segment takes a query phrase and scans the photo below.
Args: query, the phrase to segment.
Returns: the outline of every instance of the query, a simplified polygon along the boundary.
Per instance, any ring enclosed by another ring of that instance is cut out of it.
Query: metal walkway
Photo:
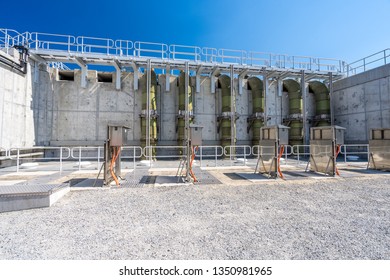
[[[314,79],[323,79],[328,80],[331,74],[333,81],[342,78],[348,65],[344,61],[333,59],[296,56],[250,51],[179,45],[169,45],[162,43],[145,42],[81,36],[63,35],[34,32],[28,32],[20,33],[14,30],[0,28],[0,48],[7,53],[15,46],[23,46],[28,49],[29,57],[36,62],[35,65],[46,64],[63,69],[67,69],[66,63],[77,64],[82,70],[82,86],[86,88],[87,65],[109,65],[115,67],[117,73],[125,69],[132,68],[137,79],[140,69],[148,68],[148,61],[153,68],[163,69],[168,79],[171,70],[185,70],[185,65],[188,64],[188,68],[196,77],[197,93],[200,89],[200,76],[207,75],[212,78],[212,87],[215,82],[215,76],[224,73],[231,73],[231,68],[240,81],[247,75],[262,75],[268,79],[282,79],[286,77],[301,77],[305,74],[305,80]],[[120,89],[120,75],[116,75],[117,89]],[[138,89],[138,83],[134,82],[134,90]]]

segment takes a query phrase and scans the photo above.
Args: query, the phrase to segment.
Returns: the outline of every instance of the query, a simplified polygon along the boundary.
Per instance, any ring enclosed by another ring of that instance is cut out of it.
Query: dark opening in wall
[[[113,79],[113,77],[112,73],[97,73],[97,80],[98,82],[107,83],[112,83]]]
[[[74,71],[59,71],[58,74],[58,80],[61,81],[74,81]]]

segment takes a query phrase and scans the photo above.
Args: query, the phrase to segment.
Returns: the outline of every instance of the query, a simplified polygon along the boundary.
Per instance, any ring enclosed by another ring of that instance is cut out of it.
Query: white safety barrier
[[[70,148],[66,147],[34,147],[30,148],[12,148],[8,150],[8,158],[12,160],[16,160],[16,172],[19,172],[20,161],[23,159],[28,160],[34,160],[49,161],[58,160],[60,164],[59,167],[60,172],[62,172],[63,160],[69,159],[71,157],[71,153]]]

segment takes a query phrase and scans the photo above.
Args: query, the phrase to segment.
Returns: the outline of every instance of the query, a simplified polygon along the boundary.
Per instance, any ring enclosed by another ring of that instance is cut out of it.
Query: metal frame
[[[90,64],[115,66],[114,63],[120,67],[132,67],[136,73],[138,68],[147,68],[149,60],[152,68],[184,70],[186,62],[188,65],[188,70],[196,72],[199,80],[200,75],[215,76],[216,71],[220,72],[229,73],[232,65],[234,74],[265,75],[269,78],[278,77],[282,74],[287,73],[292,77],[300,77],[302,69],[308,74],[313,74],[313,78],[326,79],[331,71],[335,80],[342,78],[345,65],[344,61],[333,59],[286,55],[239,50],[219,49],[204,47],[177,45],[169,45],[161,43],[156,43],[125,40],[115,40],[103,38],[42,33],[36,32],[28,32],[20,33],[14,30],[6,29],[0,29],[0,47],[8,50],[13,47],[22,44],[29,48],[30,58],[41,63],[60,62],[64,63],[79,64],[81,68]],[[138,85],[134,84],[136,90]]]

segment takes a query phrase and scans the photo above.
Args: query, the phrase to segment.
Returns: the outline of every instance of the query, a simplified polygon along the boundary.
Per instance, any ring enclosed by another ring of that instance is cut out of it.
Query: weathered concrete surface
[[[390,127],[390,64],[376,68],[360,74],[338,81],[334,82],[335,110],[335,123],[346,128],[345,139],[346,143],[368,143],[370,129],[375,128]]]
[[[32,89],[32,78],[30,65],[28,65],[28,73],[25,75],[11,69],[7,66],[3,64],[0,64],[0,148],[7,149],[11,147],[31,147],[35,142],[34,129],[35,107],[33,101],[34,95]],[[17,60],[15,62],[19,63]]]

